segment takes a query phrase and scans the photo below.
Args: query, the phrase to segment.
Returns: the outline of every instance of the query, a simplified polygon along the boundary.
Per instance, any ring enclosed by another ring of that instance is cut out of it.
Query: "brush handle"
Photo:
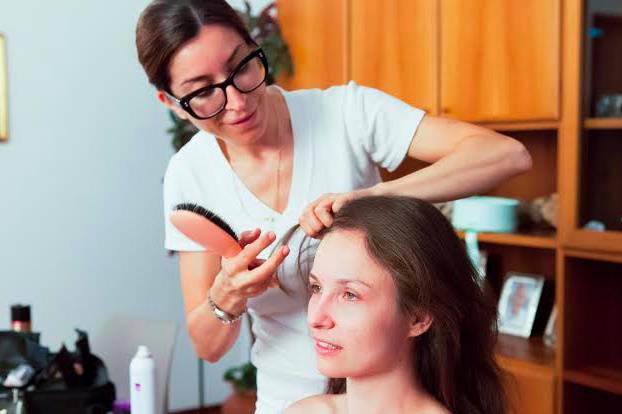
[[[208,250],[221,256],[227,258],[237,255],[242,249],[236,240],[220,227],[202,215],[190,211],[182,210],[175,210],[170,214],[169,218],[172,224],[182,233],[195,242],[199,244]]]

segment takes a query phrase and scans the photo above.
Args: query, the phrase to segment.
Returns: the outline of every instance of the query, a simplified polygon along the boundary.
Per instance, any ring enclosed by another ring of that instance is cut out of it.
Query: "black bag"
[[[101,385],[95,385],[90,387],[59,390],[38,390],[28,391],[25,396],[25,406],[27,414],[105,414],[112,411],[112,405],[115,398],[115,386],[109,381]]]
[[[9,370],[24,362],[31,365],[37,372],[23,391],[26,413],[31,414],[104,414],[112,410],[112,406],[116,396],[114,385],[109,380],[104,363],[90,352],[88,337],[85,332],[77,330],[76,352],[70,353],[63,345],[58,353],[51,355],[45,347],[41,347],[31,335],[12,332],[2,332],[0,336],[0,374],[7,374]]]

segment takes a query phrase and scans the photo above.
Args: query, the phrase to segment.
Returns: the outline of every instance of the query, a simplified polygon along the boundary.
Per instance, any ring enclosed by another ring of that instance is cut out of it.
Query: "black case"
[[[39,390],[26,392],[25,397],[25,406],[27,414],[105,414],[112,411],[112,406],[115,399],[115,387],[110,381],[102,385],[85,388],[79,388],[60,390]]]

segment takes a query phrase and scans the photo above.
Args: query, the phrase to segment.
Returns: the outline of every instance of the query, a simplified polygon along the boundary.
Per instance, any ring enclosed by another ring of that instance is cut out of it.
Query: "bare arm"
[[[525,147],[515,139],[478,126],[459,121],[425,115],[414,135],[408,151],[408,157],[431,163],[429,166],[392,181],[380,183],[370,188],[344,193],[334,193],[326,194],[308,205],[299,219],[300,225],[307,234],[313,237],[322,229],[332,224],[332,214],[340,209],[348,200],[367,195],[402,195],[415,197],[432,202],[452,200],[488,191],[509,178],[531,169],[531,157]]]
[[[225,259],[211,253],[203,252],[180,252],[180,265],[181,285],[184,302],[186,321],[190,337],[196,352],[200,357],[211,362],[216,362],[232,347],[239,335],[240,329],[240,321],[227,325],[223,324],[213,313],[208,302],[208,294],[220,309],[236,316],[245,310],[247,300],[264,292],[275,285],[274,273],[290,251],[287,247],[281,247],[268,259],[264,261],[257,259],[257,255],[275,240],[275,235],[271,232],[260,234],[258,230],[242,236],[243,250],[233,258]]]
[[[446,201],[485,192],[511,177],[531,169],[531,157],[523,145],[514,139],[487,129],[474,125],[454,120],[430,116],[426,116],[417,129],[408,152],[408,157],[432,163],[427,167],[395,180],[379,184],[371,191],[377,194],[394,194],[414,196],[432,202]]]
[[[240,323],[229,326],[223,324],[213,314],[208,303],[207,296],[216,276],[221,268],[220,257],[214,254],[203,252],[180,252],[180,258],[179,265],[180,269],[181,287],[183,296],[187,328],[196,353],[201,358],[211,362],[217,362],[233,345],[240,334]]]

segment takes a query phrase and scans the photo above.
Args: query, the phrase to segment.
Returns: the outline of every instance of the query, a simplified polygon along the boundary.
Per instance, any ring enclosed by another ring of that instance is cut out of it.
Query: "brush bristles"
[[[204,217],[219,227],[226,232],[233,238],[237,241],[239,241],[238,237],[229,224],[216,214],[209,210],[197,204],[191,203],[184,203],[178,204],[175,208],[175,210],[183,210],[192,212],[200,215]]]

